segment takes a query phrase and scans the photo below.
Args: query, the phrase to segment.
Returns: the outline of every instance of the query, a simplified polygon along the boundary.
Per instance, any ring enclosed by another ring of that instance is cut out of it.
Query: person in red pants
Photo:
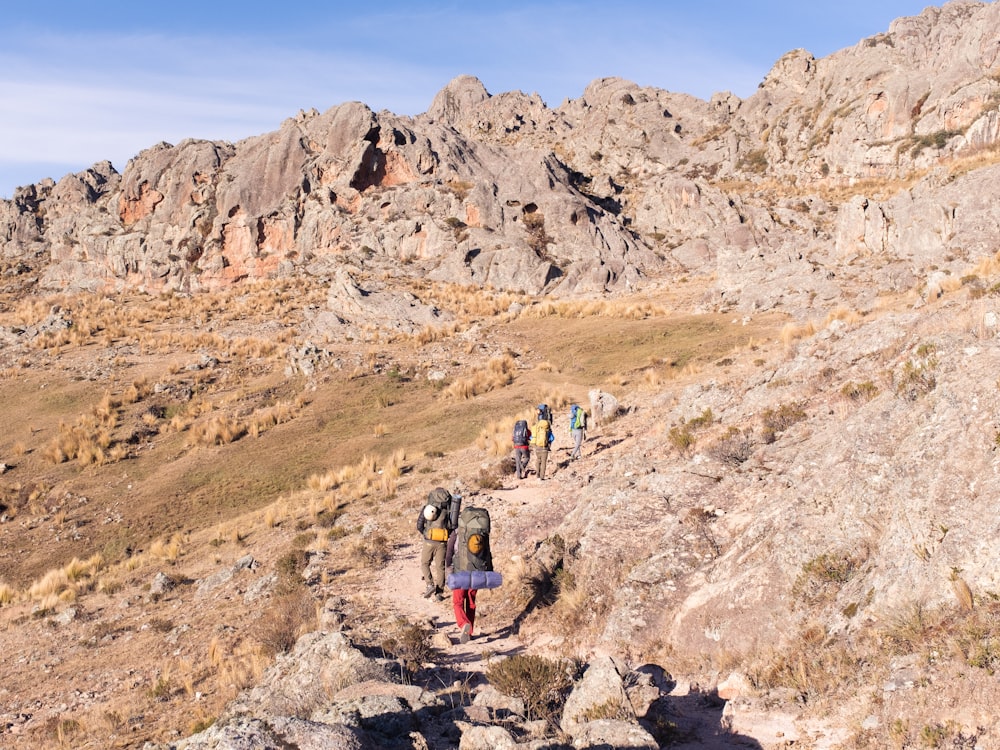
[[[460,518],[457,531],[449,537],[445,560],[446,570],[460,572],[475,570],[493,570],[489,539],[488,513],[483,508],[468,508]],[[477,590],[457,588],[452,590],[452,601],[456,622],[461,631],[460,643],[467,643],[472,636],[475,620]],[[485,526],[479,524],[469,531],[466,524],[466,515],[486,515]]]

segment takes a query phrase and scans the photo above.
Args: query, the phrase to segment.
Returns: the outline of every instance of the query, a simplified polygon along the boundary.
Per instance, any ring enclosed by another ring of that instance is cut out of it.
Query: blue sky
[[[493,94],[514,90],[540,94],[550,107],[581,95],[589,81],[609,75],[706,99],[719,90],[749,97],[777,59],[790,50],[803,47],[820,58],[887,29],[893,18],[919,14],[928,3],[921,0],[874,0],[741,2],[725,0],[631,0],[478,3],[381,0],[377,3],[304,0],[294,3],[173,0],[169,3],[57,1],[6,3],[0,15],[0,198],[10,198],[15,187],[81,170],[107,158],[122,172],[129,158],[160,141],[175,143],[187,137],[232,141],[273,130],[300,109],[324,109],[352,99],[403,115],[426,111],[435,93],[459,74],[476,75]]]

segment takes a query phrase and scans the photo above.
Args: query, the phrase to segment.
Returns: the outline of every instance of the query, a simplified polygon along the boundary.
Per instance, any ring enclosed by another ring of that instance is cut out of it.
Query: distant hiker
[[[539,405],[538,418],[535,424],[531,429],[531,445],[535,452],[536,464],[536,472],[539,479],[544,481],[549,452],[551,445],[554,440],[554,435],[551,429],[551,421],[545,418],[548,408],[544,405]]]
[[[572,404],[569,418],[570,432],[574,445],[570,458],[572,460],[581,458],[582,443],[585,438],[585,433],[587,425],[587,413],[576,404]]]
[[[438,487],[430,492],[417,520],[417,529],[424,539],[421,555],[421,568],[426,587],[422,595],[426,598],[431,597],[438,601],[443,601],[444,597],[446,547],[450,534],[455,525],[450,512],[454,503],[461,503],[461,497],[455,497],[444,488]]]
[[[528,427],[526,420],[517,420],[514,426],[512,440],[514,452],[516,472],[518,479],[524,479],[527,475],[530,455],[530,447],[531,431]]]
[[[546,404],[538,404],[537,410],[538,412],[537,419],[544,419],[549,422],[550,426],[553,424],[553,420],[551,408]]]
[[[448,541],[445,565],[451,570],[457,573],[494,570],[490,542],[490,519],[488,511],[484,508],[469,506],[460,513],[457,529]],[[471,638],[475,620],[477,589],[454,588],[452,592],[452,601],[457,625],[461,631],[460,641],[465,644]]]

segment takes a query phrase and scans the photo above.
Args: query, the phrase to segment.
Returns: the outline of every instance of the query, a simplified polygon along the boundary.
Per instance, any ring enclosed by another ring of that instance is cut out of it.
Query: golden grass
[[[63,567],[51,569],[28,587],[24,594],[28,598],[42,603],[43,609],[54,609],[59,601],[73,600],[78,592],[91,589],[96,584],[95,575],[104,568],[103,555],[95,554],[83,562],[75,557]]]
[[[295,417],[299,408],[291,401],[282,401],[273,405],[254,411],[246,421],[246,432],[253,437],[259,437],[268,430],[278,425],[289,421]]]
[[[173,563],[177,561],[181,554],[183,546],[183,541],[180,535],[175,534],[169,540],[159,539],[155,540],[149,547],[149,555],[154,558]]]
[[[260,645],[251,643],[242,643],[233,653],[225,655],[218,666],[218,678],[219,684],[227,698],[232,698],[247,688],[258,683],[265,670],[271,663],[271,659]]]
[[[445,388],[443,392],[444,397],[455,400],[466,400],[474,397],[506,386],[512,383],[517,366],[516,360],[509,353],[489,360],[485,368],[478,370],[469,377],[457,380]]]
[[[193,424],[189,431],[188,446],[213,446],[226,445],[238,440],[247,433],[247,426],[240,420],[228,415],[216,415],[205,421]]]
[[[794,342],[800,339],[811,337],[817,332],[816,324],[810,321],[802,324],[792,323],[788,323],[781,329],[780,340],[787,350]]]
[[[838,306],[826,316],[823,325],[824,328],[828,327],[833,321],[839,321],[851,325],[859,324],[862,320],[862,315],[856,311],[842,306]]]
[[[748,180],[717,179],[714,184],[727,192],[746,193],[765,193],[786,199],[803,198],[818,195],[828,203],[841,204],[856,196],[886,200],[912,187],[927,177],[930,172],[944,167],[950,175],[955,176],[995,164],[1000,160],[1000,145],[995,143],[968,151],[956,157],[940,161],[931,168],[917,169],[903,175],[888,177],[856,177],[832,176],[818,180],[783,181],[774,179]]]
[[[660,317],[668,314],[668,310],[661,306],[647,301],[599,300],[556,301],[548,300],[523,308],[520,314],[520,318],[533,319],[548,317],[577,318],[604,317],[628,320],[643,320],[653,317]]]
[[[984,277],[988,278],[1000,274],[1000,251],[992,256],[984,258],[977,262],[967,273],[980,277]]]
[[[514,422],[521,418],[530,422],[533,415],[527,411],[517,416],[492,420],[483,427],[476,439],[475,445],[488,456],[497,457],[508,454],[512,448],[511,436]]]

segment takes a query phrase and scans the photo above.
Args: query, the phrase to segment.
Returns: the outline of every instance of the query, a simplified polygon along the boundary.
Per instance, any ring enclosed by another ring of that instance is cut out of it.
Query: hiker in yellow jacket
[[[531,429],[531,444],[535,454],[536,462],[536,472],[539,479],[544,481],[550,446],[554,439],[550,421],[545,418],[548,410],[540,406],[537,421]]]

